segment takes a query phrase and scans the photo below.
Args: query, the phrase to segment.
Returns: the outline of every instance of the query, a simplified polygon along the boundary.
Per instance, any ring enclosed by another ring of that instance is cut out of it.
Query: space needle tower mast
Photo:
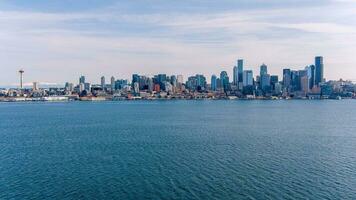
[[[24,70],[22,69],[19,70],[20,78],[20,89],[23,89],[23,76]]]

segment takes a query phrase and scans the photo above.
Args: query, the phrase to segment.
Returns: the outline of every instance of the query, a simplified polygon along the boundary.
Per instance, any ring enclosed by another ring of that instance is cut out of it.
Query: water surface
[[[180,199],[356,199],[356,100],[332,101],[294,101],[147,101],[46,103],[0,103],[0,199]]]

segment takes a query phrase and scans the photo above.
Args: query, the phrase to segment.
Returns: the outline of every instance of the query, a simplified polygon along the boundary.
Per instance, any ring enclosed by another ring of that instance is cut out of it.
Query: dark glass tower
[[[319,56],[315,57],[315,85],[320,85],[324,80],[324,69],[323,58],[322,56]]]
[[[241,59],[240,58],[237,62],[237,66],[238,70],[237,68],[238,74],[238,82],[241,83],[243,82],[243,60]]]

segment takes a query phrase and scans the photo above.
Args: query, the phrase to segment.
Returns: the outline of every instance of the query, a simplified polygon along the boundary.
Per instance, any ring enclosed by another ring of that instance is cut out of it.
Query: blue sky
[[[300,0],[221,0],[217,1],[207,0],[184,0],[178,1],[156,0],[120,1],[108,0],[104,1],[94,0],[64,0],[60,1],[0,0],[0,85],[16,84],[18,79],[17,71],[21,66],[25,71],[25,82],[63,83],[67,81],[75,82],[82,73],[89,80],[97,83],[102,75],[109,76],[113,75],[118,78],[130,78],[132,73],[151,75],[158,73],[192,75],[198,73],[202,73],[209,77],[213,74],[218,74],[222,70],[227,70],[231,77],[236,58],[245,58],[246,68],[253,69],[257,74],[259,65],[266,63],[271,74],[280,74],[285,67],[299,69],[311,64],[315,55],[323,55],[325,59],[325,76],[329,79],[356,79],[355,57],[356,45],[356,0],[316,0],[312,1]]]

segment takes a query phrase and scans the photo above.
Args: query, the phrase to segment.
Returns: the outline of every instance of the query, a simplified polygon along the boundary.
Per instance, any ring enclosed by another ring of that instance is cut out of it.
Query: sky
[[[25,69],[24,82],[59,83],[70,82],[77,83],[80,75],[85,75],[88,81],[99,83],[101,76],[129,79],[133,73],[151,76],[158,73],[181,74],[186,78],[190,75],[205,74],[210,81],[210,76],[225,70],[232,76],[232,69],[237,59],[242,58],[245,62],[245,69],[252,69],[256,75],[262,62],[267,65],[270,74],[281,75],[283,68],[302,69],[314,62],[314,57],[318,55],[324,56],[325,78],[329,80],[342,78],[356,81],[356,0],[192,0],[169,1],[165,0],[133,0],[127,1],[109,0],[0,0],[0,85],[17,85],[19,80],[18,69]]]

